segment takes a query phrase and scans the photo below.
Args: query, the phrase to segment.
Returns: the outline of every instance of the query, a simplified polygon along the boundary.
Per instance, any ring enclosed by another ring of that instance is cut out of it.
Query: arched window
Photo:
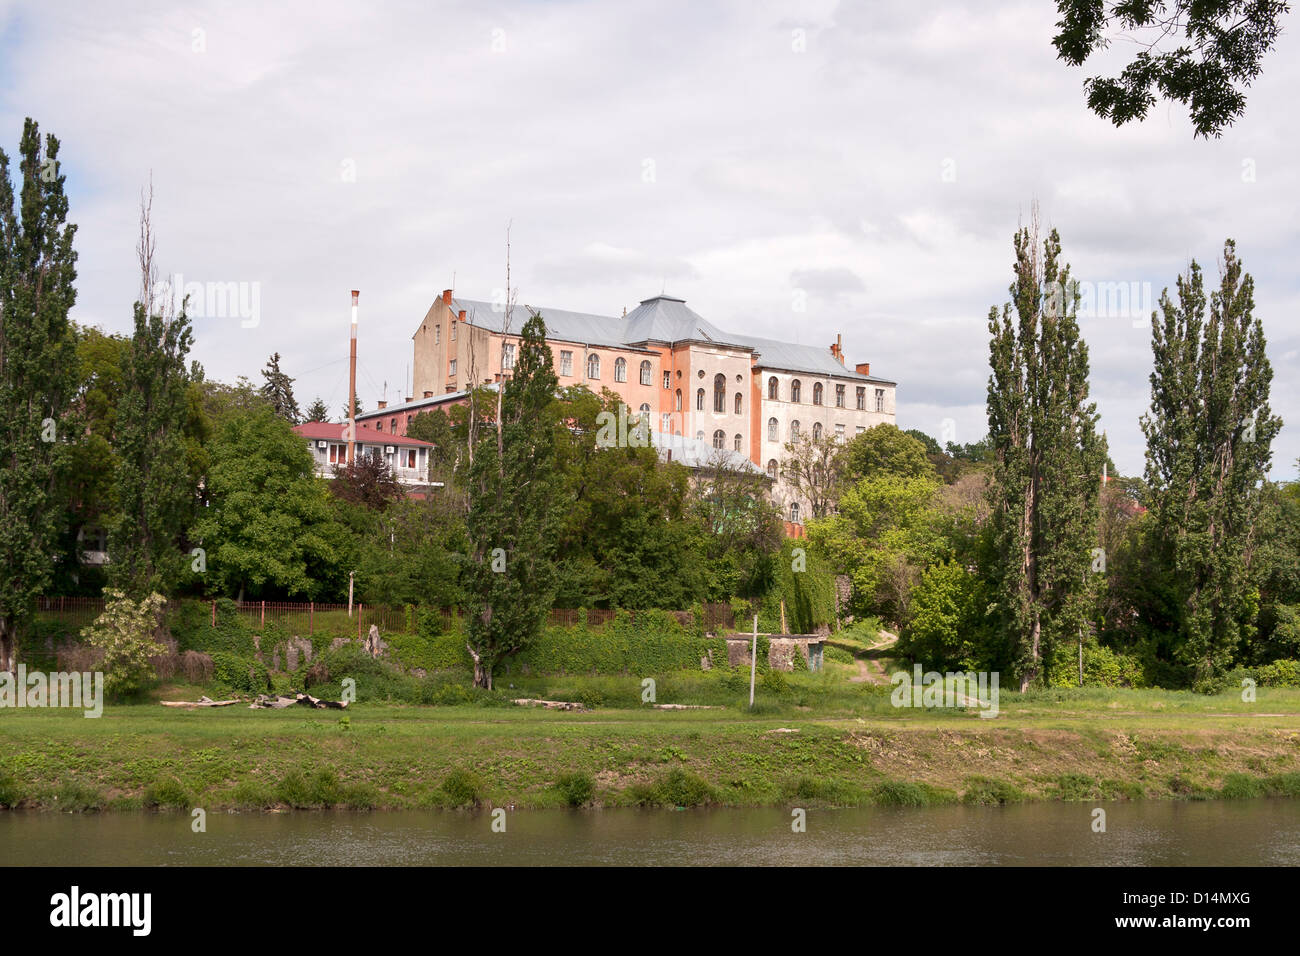
[[[790,430],[790,437],[791,441],[798,441],[800,434],[800,424],[798,420],[791,421]]]
[[[600,359],[599,355],[594,353],[589,355],[587,362],[587,375],[589,379],[599,379],[600,375]]]
[[[769,400],[779,400],[779,386],[778,379],[774,376],[769,378],[768,383],[768,394],[767,396]]]
[[[725,447],[725,432],[720,429],[714,432],[713,437],[713,448],[720,450]]]
[[[774,459],[770,459],[767,465],[767,473],[770,479],[775,479],[777,476],[777,461]]]
[[[791,397],[790,401],[793,403],[799,403],[801,400],[801,384],[800,380],[796,379],[791,382]]]
[[[720,373],[715,376],[713,392],[713,411],[718,414],[725,413],[725,400],[726,380],[724,375]]]
[[[627,378],[627,364],[624,358],[620,357],[616,359],[614,367],[614,380],[617,382],[626,382]]]
[[[652,385],[652,364],[647,360],[641,362],[639,367],[640,371],[640,384],[646,386]]]
[[[742,404],[743,400],[742,393],[736,392],[734,400],[734,414],[738,416],[742,414]]]
[[[641,403],[639,410],[642,413],[648,413],[650,410],[650,405],[647,403]]]
[[[676,390],[675,397],[675,411],[682,411],[683,405],[683,398],[681,389],[680,388]]]
[[[741,434],[737,433],[734,437],[734,450],[738,452],[742,451],[742,444],[743,440]]]
[[[701,431],[697,431],[696,440],[702,442],[704,439],[704,434],[703,430],[699,430]]]
[[[813,405],[823,405],[823,384],[819,382],[814,384],[813,389]]]
[[[820,439],[822,436],[822,424],[819,422],[814,424],[812,431],[812,436],[814,440]]]
[[[701,388],[697,390],[696,403],[696,411],[704,411],[705,390]]]
[[[790,508],[790,520],[795,523],[800,522],[800,510],[798,502],[792,502]]]
[[[778,420],[774,417],[769,419],[768,426],[768,441],[779,441],[779,427]]]

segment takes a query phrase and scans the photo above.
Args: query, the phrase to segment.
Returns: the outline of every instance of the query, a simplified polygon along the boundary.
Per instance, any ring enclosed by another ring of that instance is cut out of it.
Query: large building
[[[432,304],[414,334],[413,395],[404,404],[365,416],[384,419],[390,433],[404,434],[406,422],[417,412],[460,399],[470,386],[501,381],[514,365],[521,328],[532,310],[541,313],[561,386],[583,384],[597,392],[606,387],[619,395],[631,411],[651,414],[657,433],[711,443],[711,447],[738,453],[776,479],[775,493],[789,521],[798,522],[807,516],[807,507],[780,478],[786,443],[804,432],[846,440],[872,426],[895,421],[895,382],[871,375],[869,363],[847,366],[840,340],[824,349],[723,331],[687,307],[683,299],[662,295],[645,300],[631,313],[618,317],[523,305],[515,305],[506,328],[506,311],[490,302],[457,298],[448,289]]]

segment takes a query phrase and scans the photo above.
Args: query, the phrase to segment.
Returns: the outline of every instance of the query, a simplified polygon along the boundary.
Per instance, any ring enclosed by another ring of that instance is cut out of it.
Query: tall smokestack
[[[355,460],[355,418],[357,339],[359,290],[351,290],[351,310],[349,376],[349,400],[348,463],[352,464]]]

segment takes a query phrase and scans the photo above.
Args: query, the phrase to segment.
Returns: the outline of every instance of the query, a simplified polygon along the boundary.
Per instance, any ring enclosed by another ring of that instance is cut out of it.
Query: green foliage
[[[161,630],[162,610],[166,600],[157,592],[137,601],[133,600],[120,591],[108,589],[105,593],[106,607],[92,626],[82,629],[82,638],[89,645],[105,652],[101,663],[105,673],[105,690],[110,696],[119,697],[135,693],[156,676],[150,658],[163,653],[166,648],[156,640]]]
[[[292,388],[294,380],[281,370],[279,365],[280,355],[277,351],[271,356],[262,372],[265,383],[261,389],[261,393],[271,406],[276,415],[284,419],[291,425],[299,421],[300,413]],[[318,413],[324,410],[322,402],[320,407],[314,410]],[[324,420],[310,418],[306,420]]]
[[[589,774],[582,772],[562,775],[555,784],[556,788],[568,806],[573,807],[582,807],[591,802],[595,793],[595,782]]]
[[[602,628],[590,629],[584,626],[548,627],[534,643],[511,659],[510,670],[533,674],[626,674],[640,677],[682,670],[700,670],[702,659],[711,657],[713,661],[727,661],[726,640],[692,636],[670,613],[641,610],[634,615],[622,612]]]
[[[995,629],[1011,637],[1013,669],[1023,688],[1045,681],[1044,659],[1050,658],[1055,644],[1066,642],[1082,626],[1090,600],[1089,573],[1098,520],[1098,498],[1106,443],[1097,433],[1096,403],[1089,402],[1089,360],[1077,323],[1078,285],[1060,263],[1060,237],[1054,229],[1038,251],[1037,225],[1032,233],[1024,227],[1015,234],[1015,281],[1011,287],[1012,303],[989,311],[990,367],[987,404],[990,440],[995,454],[990,492],[992,543],[984,558]]]
[[[14,777],[0,769],[0,807],[9,808],[17,807],[23,798],[22,787]]]
[[[927,455],[927,443],[910,432],[902,431],[892,424],[881,423],[855,436],[844,445],[845,479],[852,484],[864,478],[882,475],[905,479],[936,479],[937,474]],[[939,445],[930,438],[936,452]]]
[[[1149,486],[1156,571],[1168,588],[1167,621],[1153,620],[1154,626],[1166,625],[1177,636],[1172,650],[1177,660],[1195,667],[1200,680],[1228,667],[1241,644],[1252,636],[1259,607],[1259,572],[1251,563],[1263,501],[1263,484],[1271,459],[1271,444],[1282,424],[1268,404],[1272,372],[1261,322],[1253,316],[1253,278],[1244,273],[1232,239],[1225,243],[1219,288],[1206,297],[1199,265],[1193,260],[1188,276],[1178,278],[1178,303],[1164,293],[1152,322],[1153,369],[1151,410],[1141,421],[1147,440],[1146,480]]]
[[[806,634],[814,633],[822,626],[833,627],[835,622],[835,580],[830,564],[820,547],[810,539],[783,539],[774,564],[771,589],[764,594],[759,603],[760,629],[773,633],[781,632],[780,602],[785,601],[786,623],[789,633]],[[737,623],[742,632],[748,629],[749,621],[742,618]]]
[[[168,809],[185,810],[190,808],[193,798],[191,792],[176,776],[168,775],[158,779],[146,789],[143,799],[144,807],[152,809]]]
[[[214,439],[208,483],[209,507],[202,509],[192,535],[206,547],[208,590],[229,595],[245,591],[250,596],[279,593],[306,600],[337,592],[347,581],[341,570],[347,544],[344,531],[332,517],[324,483],[313,475],[310,452],[301,438],[268,408],[229,416]]]
[[[281,779],[275,788],[275,796],[278,803],[294,808],[329,808],[346,802],[348,797],[345,789],[341,787],[336,773],[331,767],[319,768],[308,775],[296,768],[289,770]]]
[[[1201,3],[1188,0],[1154,3],[1103,2],[1099,0],[1057,0],[1059,33],[1052,40],[1059,59],[1076,68],[1110,43],[1112,23],[1129,33],[1121,38],[1138,41],[1139,49],[1117,77],[1091,77],[1084,81],[1088,109],[1118,126],[1145,118],[1158,96],[1188,105],[1195,136],[1217,137],[1245,112],[1245,90],[1260,74],[1262,57],[1274,47],[1282,32],[1281,19],[1290,7],[1282,1]],[[1170,50],[1159,50],[1158,40],[1170,37]],[[1151,32],[1159,30],[1157,43],[1146,42]]]
[[[254,694],[267,692],[271,686],[267,669],[264,664],[250,657],[242,657],[227,652],[217,651],[211,653],[213,664],[213,681],[237,691]]]
[[[987,626],[984,617],[988,601],[981,578],[953,560],[935,565],[923,572],[911,599],[911,617],[896,643],[896,652],[906,660],[921,663],[926,670],[980,670],[987,664],[986,649],[982,638]]]
[[[1026,799],[1026,795],[1022,790],[1007,782],[977,776],[966,778],[966,788],[962,796],[963,803],[981,805],[1003,805],[1021,802]]]
[[[675,767],[654,783],[633,785],[629,790],[629,796],[635,804],[672,807],[689,807],[706,805],[717,802],[717,794],[713,787],[701,778],[680,767]]]
[[[62,437],[79,432],[76,423],[64,421],[75,386],[76,360],[74,333],[67,316],[75,300],[76,254],[71,246],[77,227],[66,222],[68,203],[64,190],[65,176],[60,172],[58,139],[47,134],[43,151],[37,124],[29,118],[25,121],[20,147],[21,188],[17,196],[9,172],[9,156],[0,149],[0,557],[0,669],[12,669],[16,637],[31,619],[34,603],[52,580],[61,510],[50,501],[71,447]]]
[[[444,805],[454,808],[477,807],[482,799],[481,791],[482,785],[480,778],[471,771],[462,768],[453,771],[444,779],[440,787],[440,796]]]

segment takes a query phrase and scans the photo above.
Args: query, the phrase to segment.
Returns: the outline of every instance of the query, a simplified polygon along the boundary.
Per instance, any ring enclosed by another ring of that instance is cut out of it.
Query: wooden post
[[[309,636],[314,634],[314,601],[309,604]]]
[[[753,633],[751,649],[751,672],[749,706],[751,710],[754,702],[757,649],[757,638],[758,616],[756,613],[753,617]]]
[[[354,571],[349,573],[349,587],[348,610],[348,615],[351,619],[353,607],[353,595]]]
[[[215,603],[215,599],[211,603],[212,623],[212,627],[215,628],[216,624]]]
[[[786,613],[784,599],[782,598],[780,602],[781,625],[782,633],[787,635],[789,632],[786,617]]]
[[[358,640],[362,640],[362,615],[364,604],[358,604],[357,609]]]
[[[265,628],[264,627],[265,623],[265,600],[261,600],[261,627]]]

